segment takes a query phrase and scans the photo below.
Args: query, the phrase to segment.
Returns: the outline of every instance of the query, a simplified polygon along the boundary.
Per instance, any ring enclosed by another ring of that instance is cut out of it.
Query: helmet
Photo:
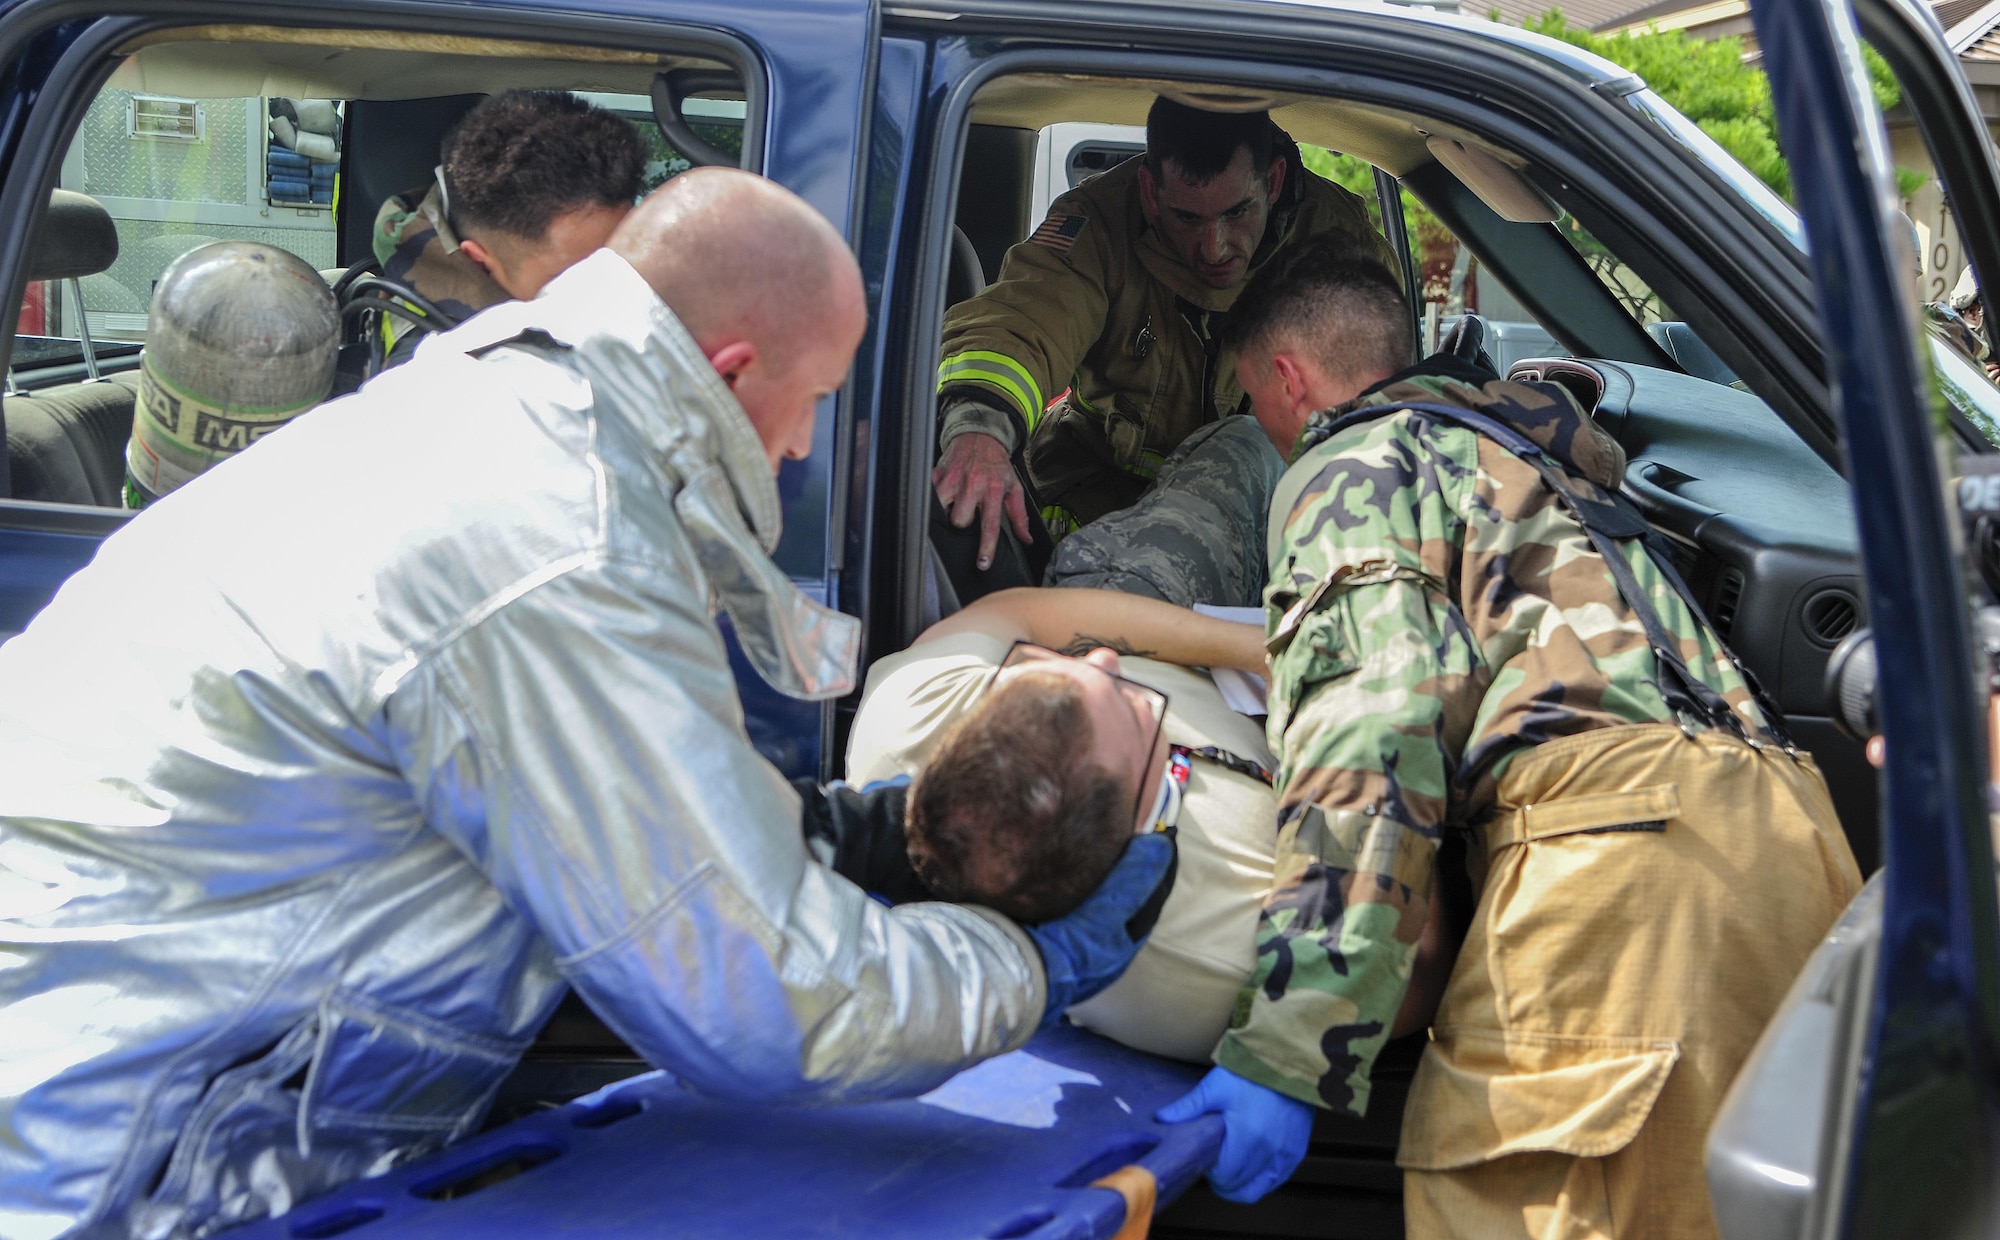
[[[1962,311],[1980,298],[1980,292],[1975,279],[1973,268],[1967,264],[1958,279],[1949,297],[1950,304],[1956,310]]]
[[[338,342],[338,311],[333,293],[313,268],[286,251],[258,242],[224,241],[197,247],[173,262],[159,278],[150,306],[138,404],[127,452],[129,506],[138,507],[176,488],[321,402],[331,388]]]

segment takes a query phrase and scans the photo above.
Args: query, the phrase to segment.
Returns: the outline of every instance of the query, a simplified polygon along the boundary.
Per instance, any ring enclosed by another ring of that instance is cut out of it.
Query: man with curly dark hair
[[[457,321],[505,299],[532,299],[550,279],[602,245],[639,196],[645,153],[639,134],[627,120],[561,90],[508,90],[475,106],[446,137],[433,184],[388,199],[377,218],[374,248],[385,278],[406,285]],[[422,331],[397,324],[391,334],[390,363],[405,359]]]
[[[447,224],[457,233],[460,249],[512,297],[531,299],[550,278],[601,246],[638,198],[645,152],[630,122],[564,91],[510,90],[476,106],[443,143],[441,171]]]

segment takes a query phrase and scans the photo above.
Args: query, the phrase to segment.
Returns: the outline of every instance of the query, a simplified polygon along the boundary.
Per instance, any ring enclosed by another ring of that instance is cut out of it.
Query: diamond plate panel
[[[133,92],[105,89],[89,109],[74,142],[81,147],[84,173],[82,191],[97,196],[116,196],[187,202],[245,204],[246,178],[253,140],[261,160],[261,135],[248,132],[244,102],[239,99],[203,100],[204,137],[196,142],[128,136],[127,111]]]

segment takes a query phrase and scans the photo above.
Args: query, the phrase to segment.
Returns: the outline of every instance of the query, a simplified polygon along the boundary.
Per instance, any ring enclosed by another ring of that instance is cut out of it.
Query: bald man
[[[1011,1048],[1130,959],[1126,925],[1167,869],[1162,849],[1134,847],[1080,922],[1025,930],[979,909],[927,904],[887,909],[813,861],[800,839],[801,800],[750,745],[711,601],[728,612],[750,661],[780,691],[820,699],[851,687],[856,624],[805,599],[766,556],[780,536],[776,464],[807,453],[815,402],[842,382],[865,322],[862,280],[836,231],[789,192],[742,172],[705,170],[672,181],[535,301],[496,307],[350,398],[323,407],[136,516],[0,656],[0,1236],[204,1236],[432,1150],[477,1127],[494,1092],[569,984],[647,1059],[721,1096],[836,1100],[923,1092],[976,1059]]]

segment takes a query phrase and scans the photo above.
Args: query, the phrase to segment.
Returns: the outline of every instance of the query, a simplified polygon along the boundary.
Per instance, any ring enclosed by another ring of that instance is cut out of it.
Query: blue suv
[[[1882,52],[1918,121],[1977,274],[2000,276],[2000,177],[1978,108],[1928,8],[1905,0],[1754,0],[1753,11],[1799,205],[1796,213],[1630,73],[1566,44],[1483,21],[1359,1],[1184,0],[532,0],[480,5],[425,0],[7,0],[0,4],[0,288],[18,309],[10,334],[0,499],[0,636],[20,629],[121,522],[122,460],[151,283],[174,257],[208,240],[248,238],[280,244],[331,275],[366,267],[377,209],[429,178],[441,134],[481,97],[513,86],[572,89],[631,117],[652,145],[655,181],[695,163],[736,162],[791,186],[847,233],[867,279],[871,326],[848,384],[821,408],[811,460],[787,465],[781,565],[807,590],[862,619],[868,659],[903,648],[926,624],[978,593],[1029,579],[1018,553],[981,572],[932,497],[938,345],[944,307],[983,288],[1055,176],[1037,147],[1056,125],[1134,125],[1159,91],[1224,107],[1269,107],[1281,127],[1372,193],[1376,223],[1403,254],[1419,226],[1455,260],[1407,271],[1436,320],[1479,309],[1530,329],[1508,368],[1565,384],[1626,447],[1628,494],[1673,544],[1685,577],[1819,759],[1870,885],[1797,986],[1712,1137],[1711,1178],[1724,1230],[1734,1237],[1991,1234],[2000,1143],[2000,971],[1984,686],[1946,478],[2000,450],[2000,393],[1975,363],[1921,334],[1885,139],[1857,39]],[[1253,1209],[1192,1192],[1158,1219],[1159,1235],[1394,1236],[1402,1229],[1394,1151],[1404,1089],[1420,1045],[1386,1052],[1374,1113],[1365,1122],[1324,1120],[1293,1183]],[[497,1106],[501,1120],[639,1070],[630,1053],[574,1000],[552,1022]],[[790,776],[837,777],[851,704],[808,705],[774,695],[738,663],[753,739]],[[1834,647],[1871,620],[1885,758],[1879,774],[1827,702],[1825,675]],[[330,146],[338,180],[284,177],[270,119],[301,105],[338,121]],[[349,325],[373,324],[380,307],[352,297]]]

